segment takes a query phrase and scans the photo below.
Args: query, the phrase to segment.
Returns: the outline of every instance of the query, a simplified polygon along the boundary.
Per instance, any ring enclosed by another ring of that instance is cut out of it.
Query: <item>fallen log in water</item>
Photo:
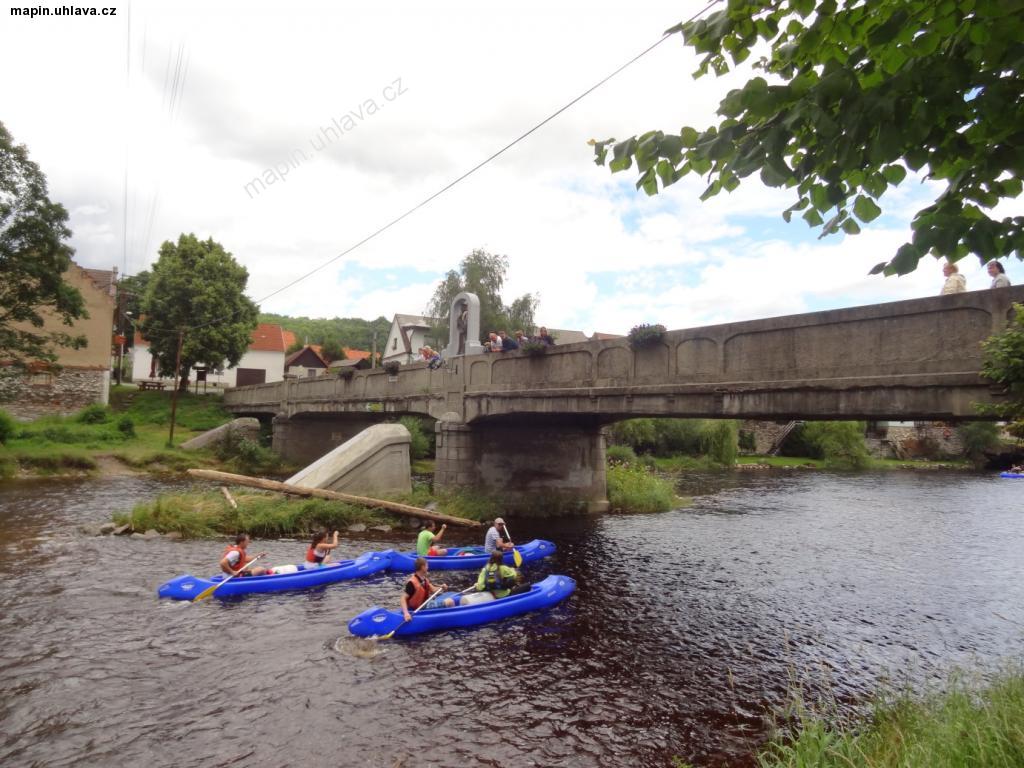
[[[226,483],[256,488],[305,497],[312,497],[346,502],[374,508],[379,508],[407,516],[467,527],[479,527],[482,523],[464,518],[432,512],[421,508],[395,502],[359,496],[335,491],[298,486],[282,482],[211,470],[199,469],[189,469],[188,473],[195,477]]]

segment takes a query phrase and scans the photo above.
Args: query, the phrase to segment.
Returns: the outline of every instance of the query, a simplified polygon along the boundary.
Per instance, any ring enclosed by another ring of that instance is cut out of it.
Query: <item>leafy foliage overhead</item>
[[[258,308],[244,293],[249,274],[222,246],[211,239],[199,241],[194,234],[181,234],[176,244],[169,241],[163,243],[147,286],[142,308],[146,318],[139,324],[162,371],[174,371],[179,330],[184,329],[180,375],[184,384],[192,365],[201,364],[213,369],[236,365],[248,347],[257,321]]]
[[[1005,388],[1005,401],[995,405],[982,406],[979,411],[1012,422],[1008,430],[1019,439],[1024,440],[1024,304],[1013,304],[1014,316],[1004,331],[991,337],[983,343],[984,356],[982,374],[987,378]]]
[[[734,189],[756,171],[764,185],[794,189],[796,202],[782,214],[788,222],[796,211],[823,236],[841,231],[853,235],[883,212],[877,201],[912,170],[946,184],[938,198],[913,216],[913,238],[871,273],[906,274],[928,253],[957,261],[973,251],[983,262],[1013,254],[1024,259],[1024,215],[994,219],[985,211],[1021,193],[1024,168],[1024,0],[728,0],[726,7],[702,19],[671,28],[704,57],[693,77],[722,73],[763,51],[752,66],[765,74],[728,93],[719,105],[720,123],[702,130],[684,126],[678,134],[651,131],[618,143],[613,139],[595,143],[596,163],[605,164],[610,150],[612,172],[630,168],[635,160],[640,176],[636,186],[652,195],[691,173],[707,176],[710,182],[701,199]]]
[[[64,280],[63,275],[70,268],[73,249],[64,242],[72,234],[67,225],[68,214],[62,205],[50,201],[45,177],[36,163],[29,160],[27,148],[16,144],[7,129],[0,122],[0,277],[0,360],[11,361],[20,366],[32,361],[55,361],[54,346],[83,347],[86,343],[84,336],[73,336],[67,332],[42,330],[46,314],[57,317],[64,326],[70,326],[75,319],[89,317],[80,292]]]
[[[508,306],[503,303],[501,295],[508,269],[508,258],[503,255],[492,254],[480,249],[475,249],[461,261],[458,270],[450,270],[438,285],[425,311],[428,317],[437,318],[438,324],[433,334],[445,344],[448,338],[448,318],[453,298],[461,292],[470,292],[476,294],[480,301],[480,323],[481,341],[485,340],[490,332],[505,331],[512,335],[517,329],[530,333],[534,325],[534,316],[539,300],[536,295],[528,293],[517,298]]]

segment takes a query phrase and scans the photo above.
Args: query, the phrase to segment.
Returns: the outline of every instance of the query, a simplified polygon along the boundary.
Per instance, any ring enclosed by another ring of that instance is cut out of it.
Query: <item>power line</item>
[[[671,37],[671,33],[667,31],[662,37],[577,96],[495,152],[414,206],[349,247],[307,272],[261,298],[254,303],[258,305],[298,284],[377,237],[418,210],[434,200],[515,146],[652,51]],[[690,23],[705,13],[723,0],[712,0],[709,3],[682,23]],[[234,313],[186,328],[195,329],[224,322],[233,317]],[[678,29],[679,24],[671,29]]]

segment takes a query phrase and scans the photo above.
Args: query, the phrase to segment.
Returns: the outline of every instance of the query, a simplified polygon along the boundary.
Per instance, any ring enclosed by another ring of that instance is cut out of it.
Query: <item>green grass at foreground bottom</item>
[[[877,703],[870,720],[845,725],[830,723],[825,719],[805,713],[797,721],[793,737],[777,736],[757,756],[759,768],[1010,768],[1024,766],[1024,675],[1018,669],[1004,673],[978,691],[955,679],[943,693],[921,698],[904,695],[896,699]]]

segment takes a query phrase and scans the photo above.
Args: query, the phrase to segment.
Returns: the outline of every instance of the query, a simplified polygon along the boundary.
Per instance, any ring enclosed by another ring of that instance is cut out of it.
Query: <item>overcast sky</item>
[[[660,38],[662,31],[703,7],[704,3],[516,2],[184,2],[117,3],[117,16],[12,18],[5,4],[0,23],[0,119],[48,176],[51,197],[69,208],[78,263],[136,273],[153,263],[160,243],[185,231],[217,240],[250,270],[249,295],[258,301],[345,250],[436,191]],[[935,189],[911,179],[881,201],[886,214],[857,236],[819,239],[801,220],[786,226],[779,213],[795,200],[791,193],[763,188],[753,177],[735,192],[701,204],[702,181],[687,180],[652,198],[634,190],[635,172],[615,174],[594,165],[589,140],[711,124],[718,100],[743,77],[690,79],[697,60],[676,36],[492,163],[373,240],[298,284],[262,302],[263,310],[295,315],[376,317],[422,312],[439,278],[475,247],[509,256],[506,301],[529,291],[540,295],[538,322],[554,327],[623,333],[638,322],[657,322],[676,328],[938,294],[942,281],[940,264],[927,257],[915,274],[901,278],[868,277],[867,272],[908,238],[911,214],[934,197]],[[971,290],[991,282],[972,257],[960,263]],[[1015,260],[1005,266],[1014,285],[1024,282],[1024,266]],[[1022,212],[1017,200],[1000,215]]]

